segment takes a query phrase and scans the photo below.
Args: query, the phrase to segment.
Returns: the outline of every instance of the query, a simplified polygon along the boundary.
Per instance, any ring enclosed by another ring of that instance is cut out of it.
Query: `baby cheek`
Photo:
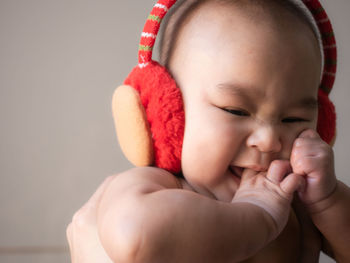
[[[293,149],[294,143],[295,141],[303,131],[310,129],[315,130],[316,132],[317,126],[317,114],[315,114],[315,117],[310,121],[302,123],[293,127],[287,131],[289,133],[288,138],[288,143],[287,141],[289,151],[289,155],[290,155]]]
[[[280,159],[290,160],[292,151],[293,151],[293,146],[295,141],[303,130],[307,129],[307,127],[301,127],[303,128],[295,129],[287,129],[283,132],[282,139],[282,148],[281,157]]]

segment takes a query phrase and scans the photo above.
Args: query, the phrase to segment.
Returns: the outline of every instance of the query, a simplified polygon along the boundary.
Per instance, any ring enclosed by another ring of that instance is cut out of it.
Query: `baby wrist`
[[[251,224],[254,225],[259,225],[264,224],[263,228],[267,230],[265,235],[266,237],[264,241],[265,246],[266,245],[276,238],[279,235],[283,228],[283,226],[279,226],[275,218],[264,208],[254,202],[250,200],[246,200],[243,198],[244,199],[234,200],[230,203],[235,204],[239,204],[239,203],[252,211],[251,217],[255,219],[259,222],[257,223],[255,222]]]
[[[308,204],[305,205],[307,210],[311,216],[316,216],[321,214],[325,212],[331,207],[335,204],[340,197],[339,195],[341,190],[341,188],[340,184],[342,183],[337,180],[336,185],[332,192],[327,196],[321,200],[314,203]]]

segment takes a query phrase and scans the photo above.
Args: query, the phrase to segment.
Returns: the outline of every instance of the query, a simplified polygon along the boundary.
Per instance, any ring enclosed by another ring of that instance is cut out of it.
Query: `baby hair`
[[[165,18],[159,45],[160,63],[169,69],[169,62],[174,51],[174,49],[179,38],[179,33],[183,27],[187,24],[193,15],[205,4],[212,3],[219,5],[232,6],[239,8],[248,18],[253,20],[259,18],[255,15],[259,12],[272,17],[276,23],[291,23],[294,21],[289,21],[284,17],[285,11],[292,15],[296,19],[311,29],[320,46],[320,51],[322,58],[322,43],[319,31],[312,16],[302,3],[295,0],[212,0],[179,0],[169,12]]]

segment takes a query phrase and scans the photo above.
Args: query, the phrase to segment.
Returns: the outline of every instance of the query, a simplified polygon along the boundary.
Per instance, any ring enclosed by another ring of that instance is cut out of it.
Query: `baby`
[[[93,210],[93,226],[99,234],[87,253],[107,253],[112,262],[191,262],[317,262],[321,250],[340,262],[350,262],[350,189],[335,177],[332,148],[320,138],[316,131],[318,116],[318,90],[322,73],[322,56],[317,34],[303,13],[287,1],[267,0],[208,0],[181,7],[172,14],[165,30],[161,48],[161,60],[175,79],[182,92],[186,121],[182,151],[181,163],[183,179],[164,170],[153,167],[135,168],[108,179],[80,213],[76,214],[67,230],[73,262],[95,262],[81,259],[73,254],[84,253],[73,249],[76,239],[72,238],[75,221],[82,225],[85,212]],[[97,262],[104,262],[101,256]]]

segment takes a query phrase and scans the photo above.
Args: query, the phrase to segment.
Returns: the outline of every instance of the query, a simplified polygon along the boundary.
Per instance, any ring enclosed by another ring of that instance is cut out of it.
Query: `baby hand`
[[[286,225],[290,212],[290,205],[293,198],[293,193],[305,183],[303,177],[299,175],[291,173],[293,171],[288,160],[274,160],[271,164],[267,172],[259,172],[259,173],[249,169],[245,169],[242,176],[240,185],[232,201],[233,202],[247,202],[253,204],[262,208],[272,217],[275,230],[275,237],[279,234]]]
[[[291,164],[293,171],[293,173],[301,175],[305,177],[306,181],[305,189],[299,192],[299,196],[306,206],[315,204],[326,198],[335,190],[337,183],[334,170],[334,160],[332,147],[325,143],[314,130],[309,129],[302,132],[294,142],[291,154]]]

